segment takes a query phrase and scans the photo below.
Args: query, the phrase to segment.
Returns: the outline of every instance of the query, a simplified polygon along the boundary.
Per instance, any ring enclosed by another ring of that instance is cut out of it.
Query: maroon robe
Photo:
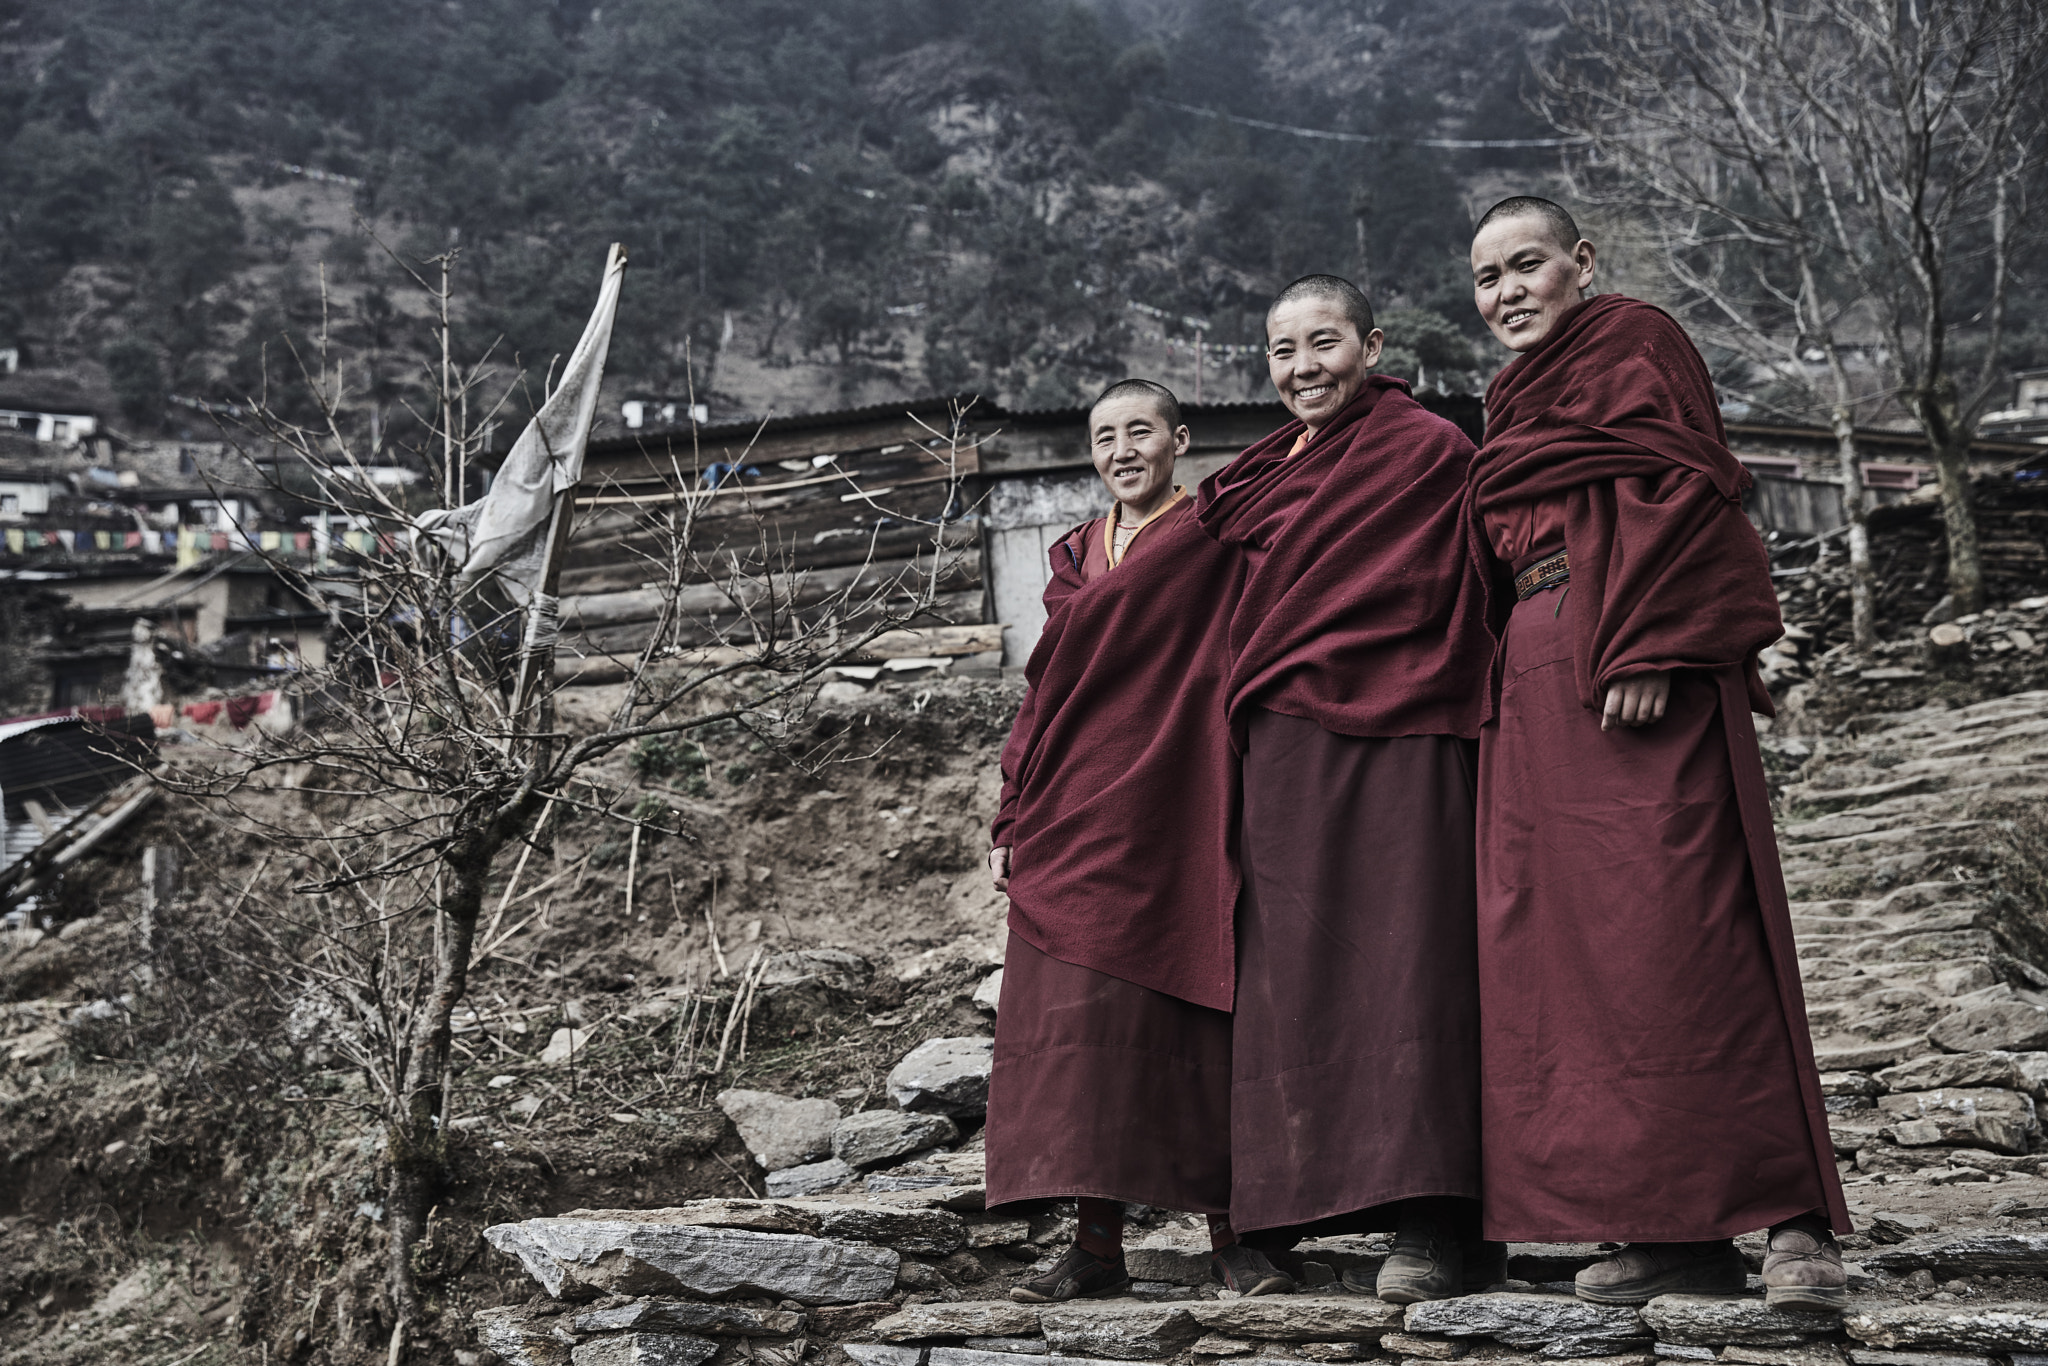
[[[1242,561],[1201,534],[1184,497],[1140,531],[1113,571],[1106,555],[1107,522],[1090,521],[1052,547],[1047,626],[1026,668],[1029,687],[1003,756],[1004,792],[992,839],[1011,848],[1011,932],[996,1031],[987,1131],[989,1205],[1057,1196],[1094,1196],[1219,1215],[1229,1208],[1232,922],[1238,880],[1229,845],[1237,794],[1237,766],[1224,719],[1225,656],[1219,607],[1235,597]]]
[[[1814,1209],[1849,1229],[1819,1089],[1750,704],[1769,705],[1756,679],[1755,652],[1781,632],[1764,550],[1739,505],[1750,479],[1728,452],[1710,377],[1682,329],[1659,309],[1604,295],[1566,314],[1554,333],[1503,371],[1488,392],[1488,441],[1472,465],[1468,506],[1475,553],[1494,582],[1561,547],[1570,557],[1570,579],[1513,607],[1499,656],[1497,714],[1481,736],[1479,922],[1486,1235],[1533,1241],[1693,1241],[1738,1234]],[[1597,708],[1615,679],[1675,669],[1666,717],[1646,727],[1601,732]],[[1557,528],[1563,544],[1532,544]]]
[[[1251,448],[1201,488],[1201,519],[1213,536],[1246,554],[1250,571],[1231,618],[1230,718],[1243,756],[1238,994],[1233,1033],[1231,1224],[1240,1231],[1393,1227],[1393,1203],[1408,1197],[1479,1195],[1476,978],[1473,935],[1473,758],[1469,742],[1483,722],[1491,641],[1485,626],[1483,585],[1470,574],[1459,507],[1472,445],[1455,427],[1420,408],[1400,381],[1374,376],[1351,405],[1295,453],[1304,424],[1293,422]]]

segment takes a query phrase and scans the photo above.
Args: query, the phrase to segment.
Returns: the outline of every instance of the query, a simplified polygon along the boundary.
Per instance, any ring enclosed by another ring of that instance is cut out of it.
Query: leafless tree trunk
[[[318,426],[298,427],[257,397],[252,435],[279,464],[293,459],[311,472],[328,515],[384,536],[383,547],[323,570],[274,561],[337,621],[326,664],[297,678],[307,720],[295,734],[253,731],[248,744],[174,766],[163,781],[202,800],[239,831],[294,852],[307,870],[296,907],[274,907],[274,973],[295,998],[317,998],[337,1021],[335,1044],[366,1075],[385,1134],[389,1288],[395,1313],[389,1360],[399,1362],[424,1313],[415,1256],[447,1164],[452,1023],[477,955],[492,948],[479,928],[488,880],[506,849],[532,840],[549,809],[638,825],[646,820],[577,780],[582,770],[622,748],[723,723],[735,724],[800,765],[816,769],[837,757],[805,749],[805,714],[820,683],[882,634],[924,622],[957,560],[957,496],[936,520],[889,508],[893,522],[929,531],[925,552],[877,573],[852,573],[821,594],[778,556],[763,522],[751,558],[697,544],[698,515],[709,500],[750,494],[708,490],[677,460],[665,496],[632,498],[638,534],[664,566],[659,619],[625,667],[629,686],[602,727],[570,736],[553,726],[554,677],[523,648],[525,621],[457,583],[454,567],[423,542],[401,539],[413,520],[396,495],[368,479],[338,417],[348,392],[322,346],[306,375],[324,410]],[[460,501],[460,473],[477,447],[476,432],[432,430],[418,455],[447,479],[450,505]],[[963,409],[933,441],[953,488],[970,464]],[[455,395],[439,394],[433,410],[454,422],[484,371],[457,371],[446,366]],[[285,792],[323,799],[327,817],[278,815]],[[706,612],[706,586],[722,587],[716,612]]]
[[[1583,47],[1546,73],[1545,108],[1560,126],[1586,135],[1599,154],[1577,169],[1584,188],[1644,212],[1678,283],[1687,320],[1746,359],[1759,373],[1766,408],[1772,388],[1825,415],[1838,441],[1854,578],[1854,636],[1860,650],[1874,642],[1864,494],[1854,449],[1855,416],[1888,392],[1920,422],[1940,473],[1952,592],[1962,612],[1982,604],[1982,575],[1966,464],[1972,431],[1999,381],[2009,274],[2026,183],[2039,163],[2043,106],[2029,95],[2048,61],[2048,0],[1965,0],[1941,6],[1814,0],[1794,8],[1769,0],[1574,0],[1567,7]],[[1879,358],[1883,389],[1852,374],[1843,354],[1852,347]],[[1952,298],[1966,272],[1985,276],[1967,317]],[[1954,345],[1966,333],[1979,358],[1963,374]],[[1804,367],[1825,360],[1826,386]]]

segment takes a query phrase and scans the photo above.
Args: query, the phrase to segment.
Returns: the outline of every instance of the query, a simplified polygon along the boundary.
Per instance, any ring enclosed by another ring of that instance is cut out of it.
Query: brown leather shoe
[[[1846,1304],[1846,1274],[1834,1235],[1817,1219],[1807,1216],[1772,1228],[1762,1272],[1768,1308],[1818,1313],[1840,1313]]]
[[[1010,1289],[1010,1299],[1023,1303],[1058,1303],[1073,1299],[1114,1294],[1127,1288],[1131,1284],[1121,1253],[1112,1260],[1105,1260],[1074,1243],[1052,1269],[1040,1276]]]
[[[1445,1201],[1412,1200],[1404,1205],[1391,1255],[1387,1257],[1376,1275],[1373,1293],[1384,1302],[1403,1305],[1458,1296],[1464,1291],[1463,1249]]]
[[[1731,1239],[1692,1243],[1630,1243],[1604,1260],[1580,1271],[1574,1279],[1576,1297],[1596,1303],[1616,1305],[1641,1305],[1662,1294],[1738,1295],[1746,1288],[1747,1268]]]
[[[1212,1253],[1212,1277],[1225,1288],[1248,1297],[1255,1296],[1292,1293],[1296,1287],[1294,1279],[1278,1269],[1263,1251],[1236,1242]]]

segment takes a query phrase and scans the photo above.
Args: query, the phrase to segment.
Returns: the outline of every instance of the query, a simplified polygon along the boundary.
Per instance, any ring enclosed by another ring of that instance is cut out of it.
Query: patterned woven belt
[[[1515,577],[1514,585],[1518,602],[1526,600],[1536,593],[1568,581],[1570,576],[1567,555],[1562,551],[1530,566]]]

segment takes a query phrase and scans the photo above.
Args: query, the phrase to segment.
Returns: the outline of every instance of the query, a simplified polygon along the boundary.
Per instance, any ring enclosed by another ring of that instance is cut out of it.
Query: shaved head
[[[1183,425],[1180,404],[1171,390],[1158,382],[1137,378],[1127,378],[1111,384],[1100,393],[1090,406],[1091,413],[1105,403],[1118,398],[1139,398],[1149,401],[1158,411],[1169,433]]]
[[[1514,196],[1499,202],[1486,212],[1474,228],[1475,237],[1495,222],[1509,218],[1532,217],[1542,220],[1557,245],[1566,252],[1571,251],[1581,239],[1581,233],[1573,217],[1561,206],[1546,199],[1530,196]]]
[[[1332,304],[1357,326],[1360,339],[1365,338],[1376,326],[1371,306],[1364,293],[1348,280],[1328,274],[1313,274],[1301,277],[1288,285],[1274,298],[1268,309],[1267,318],[1284,305],[1300,300],[1312,298]]]

